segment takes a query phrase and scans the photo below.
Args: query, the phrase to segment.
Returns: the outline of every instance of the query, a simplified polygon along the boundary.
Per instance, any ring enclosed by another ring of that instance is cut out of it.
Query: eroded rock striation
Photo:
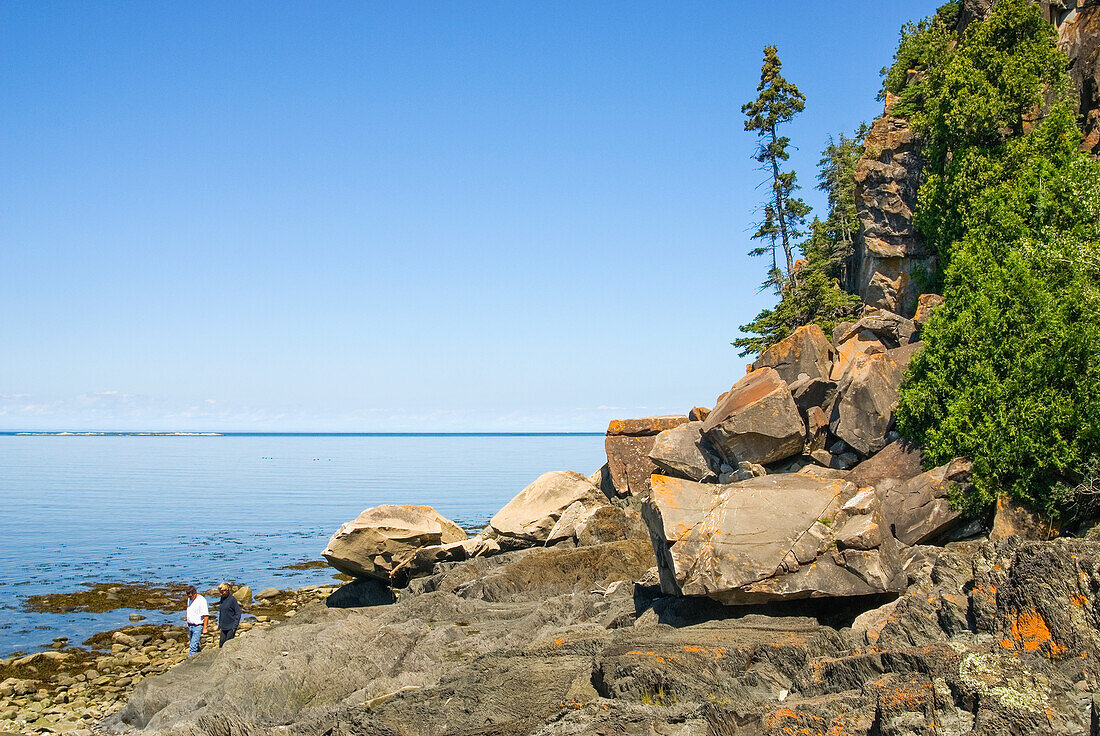
[[[1100,588],[1100,544],[1079,540],[1027,542],[1012,539],[997,543],[957,543],[927,552],[910,571],[910,589],[896,600],[807,600],[732,609],[705,598],[664,597],[658,589],[633,584],[653,559],[632,542],[573,549],[534,548],[458,563],[426,579],[432,584],[407,592],[394,605],[360,609],[329,609],[318,603],[303,607],[295,618],[201,655],[137,686],[125,708],[106,722],[107,730],[191,736],[291,733],[301,736],[435,736],[446,733],[557,736],[592,734],[616,736],[827,733],[873,736],[996,734],[1089,734],[1100,712],[1094,695],[1099,684],[1092,664],[1100,654],[1100,616],[1093,592]]]

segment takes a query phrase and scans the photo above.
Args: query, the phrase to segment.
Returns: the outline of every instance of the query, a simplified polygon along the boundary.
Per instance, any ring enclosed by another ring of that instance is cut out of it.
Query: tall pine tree
[[[794,242],[804,235],[805,219],[811,208],[793,194],[798,188],[795,171],[781,171],[781,163],[789,159],[789,138],[779,135],[779,128],[804,109],[805,98],[795,85],[787,81],[781,74],[781,65],[776,46],[766,46],[756,100],[742,105],[742,111],[747,117],[744,126],[746,131],[756,131],[759,141],[755,157],[770,174],[771,192],[765,204],[765,222],[771,227],[762,227],[753,237],[767,240],[771,247],[753,249],[750,254],[757,255],[770,251],[774,254],[776,241],[782,247],[785,263],[780,291],[795,278]],[[764,285],[778,281],[773,269]]]

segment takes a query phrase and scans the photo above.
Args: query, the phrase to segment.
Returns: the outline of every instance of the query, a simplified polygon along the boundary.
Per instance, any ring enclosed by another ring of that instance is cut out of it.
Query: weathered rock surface
[[[791,335],[763,351],[752,365],[753,370],[768,367],[775,369],[783,380],[790,384],[804,377],[811,379],[829,377],[833,350],[829,340],[818,325],[810,324],[799,328]]]
[[[859,319],[844,332],[839,335],[838,344],[842,344],[851,338],[861,333],[867,333],[884,345],[887,349],[900,347],[913,341],[917,328],[914,320],[906,318],[884,309],[871,307],[865,307]]]
[[[468,537],[460,527],[428,506],[398,505],[387,504],[366,509],[355,519],[342,525],[332,537],[322,554],[329,564],[344,573],[358,577],[367,577],[389,581],[395,568],[404,565],[407,573],[411,572],[406,564],[419,548],[464,540]]]
[[[576,533],[576,541],[579,546],[588,546],[626,540],[649,540],[648,530],[639,512],[632,509],[613,506],[603,506],[594,510],[583,520]]]
[[[605,440],[605,449],[608,460],[608,475],[617,496],[624,497],[633,496],[644,497],[649,492],[649,476],[657,470],[649,455],[659,434],[689,421],[686,415],[667,415],[610,421]]]
[[[874,486],[881,494],[923,472],[923,457],[920,447],[903,440],[897,440],[889,444],[881,450],[855,467],[846,477],[860,487]]]
[[[702,428],[705,437],[727,463],[734,465],[740,462],[763,464],[774,462],[801,453],[805,434],[805,426],[788,387],[776,370],[766,367],[751,372],[739,381],[721,398],[704,423]]]
[[[961,519],[958,513],[951,509],[948,494],[949,487],[953,484],[963,485],[968,483],[971,466],[969,462],[959,459],[945,465],[919,474],[905,481],[894,484],[881,483],[877,488],[883,500],[883,512],[890,530],[898,540],[907,545],[923,544],[934,540],[960,523]]]
[[[624,543],[577,549],[529,549],[466,562],[415,583],[436,582],[436,588],[404,596],[395,605],[343,610],[308,605],[294,618],[140,682],[124,710],[107,721],[108,730],[195,736],[290,733],[300,736],[435,736],[446,733],[557,736],[603,735],[789,736],[793,733],[898,736],[1046,733],[1065,736],[1091,733],[1098,685],[1092,664],[1100,654],[1100,616],[1093,595],[1100,586],[1100,544],[1062,539],[1051,542],[962,543],[940,550],[917,569],[909,592],[880,608],[859,608],[831,598],[734,610],[704,599],[666,597],[625,583],[647,562]]]
[[[865,457],[875,453],[887,445],[886,434],[891,425],[898,396],[898,389],[909,361],[921,344],[914,343],[880,354],[861,356],[851,365],[838,387],[838,396],[830,423],[832,433]]]
[[[905,119],[891,115],[887,112],[875,121],[865,141],[865,154],[857,166],[855,196],[860,227],[854,252],[847,265],[848,289],[861,296],[865,303],[908,317],[913,316],[920,291],[916,277],[921,271],[932,272],[936,266],[935,255],[925,244],[913,225],[913,216],[923,163],[919,142]]]
[[[517,495],[491,519],[483,534],[486,538],[496,541],[502,549],[517,549],[546,543],[554,527],[571,506],[578,505],[574,512],[579,519],[595,508],[609,504],[607,497],[583,474],[571,471],[554,471],[542,475]],[[560,539],[569,534],[562,534]]]
[[[716,479],[720,461],[711,450],[702,434],[703,421],[692,421],[664,431],[657,435],[649,455],[658,470],[664,474],[700,481]]]
[[[944,299],[941,295],[935,294],[923,294],[919,297],[917,307],[913,319],[914,323],[918,329],[923,328],[935,310],[944,303]]]
[[[651,498],[643,507],[643,515],[651,532],[661,574],[661,586],[664,593],[688,596],[706,596],[730,605],[813,597],[850,597],[903,591],[906,582],[894,540],[886,528],[878,498],[870,488],[862,491],[848,481],[820,479],[800,474],[779,474],[718,486],[655,476]]]
[[[1029,509],[1007,496],[1002,495],[997,498],[995,514],[989,537],[992,542],[1015,536],[1028,540],[1043,540],[1055,538],[1060,534],[1060,527],[1055,520],[1044,518],[1039,514]]]

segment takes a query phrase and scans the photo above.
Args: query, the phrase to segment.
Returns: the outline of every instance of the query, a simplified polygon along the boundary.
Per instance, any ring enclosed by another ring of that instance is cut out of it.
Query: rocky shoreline
[[[132,615],[135,625],[100,632],[85,640],[82,647],[70,646],[67,637],[58,637],[46,651],[0,658],[0,733],[51,733],[87,736],[93,733],[98,722],[122,708],[133,691],[144,679],[163,673],[187,660],[187,632],[183,626],[137,623],[141,615]],[[156,585],[100,583],[75,593],[35,596],[26,603],[33,611],[88,610],[99,612],[130,607],[182,613],[182,588],[178,585]],[[304,586],[293,590],[268,589],[257,594],[254,601],[248,587],[239,588],[237,594],[247,604],[246,617],[237,633],[240,640],[295,616],[297,611],[311,603],[328,598],[341,584]],[[218,630],[212,624],[202,642],[203,650],[218,649]],[[314,561],[302,565],[318,566]]]
[[[965,519],[949,503],[969,483],[970,463],[964,458],[926,469],[921,450],[896,436],[891,418],[905,364],[920,347],[920,326],[936,302],[925,298],[916,320],[871,307],[829,337],[812,324],[769,349],[709,408],[696,407],[687,414],[611,421],[605,440],[607,464],[592,474],[554,470],[534,479],[472,536],[430,507],[391,504],[370,508],[335,531],[321,555],[354,581],[282,614],[294,621],[252,630],[238,641],[137,683],[125,705],[101,722],[106,732],[206,736],[295,734],[299,736],[578,735],[777,736],[825,734],[865,736],[1100,733],[1100,606],[1100,545],[1087,527],[1064,530],[1003,498],[990,519]]]

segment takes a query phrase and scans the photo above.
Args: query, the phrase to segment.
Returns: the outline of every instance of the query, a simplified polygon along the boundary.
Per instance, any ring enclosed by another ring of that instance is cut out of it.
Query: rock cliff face
[[[860,227],[854,251],[847,263],[846,288],[859,294],[866,304],[892,311],[907,317],[914,317],[920,291],[919,274],[935,271],[937,265],[934,253],[926,247],[912,223],[923,163],[920,153],[920,143],[913,134],[906,119],[891,115],[892,101],[888,98],[884,114],[875,121],[865,142],[866,154],[857,167],[855,196]],[[1100,157],[1100,0],[1043,0],[1037,3],[1058,32],[1058,45],[1069,58],[1069,73],[1078,93],[1080,122],[1085,135],[1083,149]],[[959,30],[988,16],[996,0],[964,0],[960,9]]]
[[[887,100],[886,113],[875,121],[865,141],[865,156],[857,165],[855,196],[860,227],[854,252],[847,263],[847,288],[861,297],[866,304],[910,317],[914,315],[920,293],[919,275],[923,272],[932,272],[936,266],[935,255],[926,246],[912,223],[923,164],[919,143],[906,120],[889,114],[893,100]]]
[[[1059,45],[1070,60],[1070,75],[1077,89],[1080,102],[1078,110],[1085,135],[1083,147],[1095,156],[1100,156],[1100,2],[1093,0],[1078,2],[1074,0],[1063,0],[1059,2],[1043,2],[1044,10],[1058,29]]]

